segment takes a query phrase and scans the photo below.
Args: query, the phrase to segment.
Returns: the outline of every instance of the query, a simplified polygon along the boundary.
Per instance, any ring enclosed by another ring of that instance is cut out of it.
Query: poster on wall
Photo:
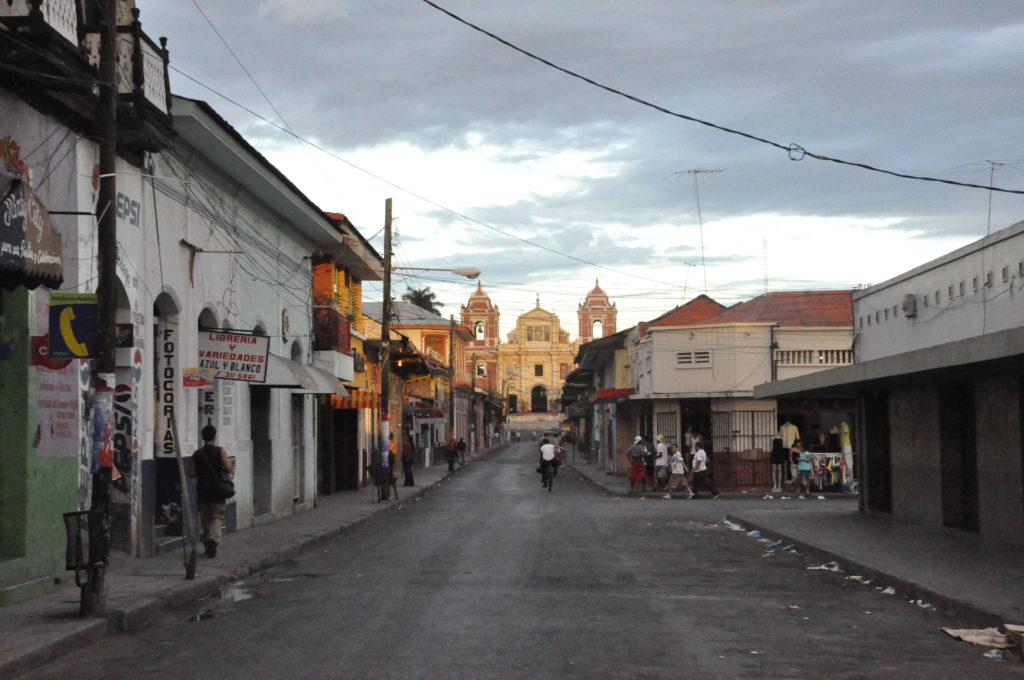
[[[236,380],[261,383],[266,381],[268,355],[269,351],[269,337],[222,331],[200,331],[198,341],[199,368],[211,369],[217,379]]]

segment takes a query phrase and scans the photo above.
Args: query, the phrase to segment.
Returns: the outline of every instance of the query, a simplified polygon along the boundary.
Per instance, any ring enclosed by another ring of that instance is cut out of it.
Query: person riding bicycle
[[[546,472],[549,466],[552,468],[552,477],[556,475],[558,467],[560,464],[557,457],[558,449],[555,445],[549,442],[547,438],[543,438],[539,447],[540,457],[540,462],[538,470],[542,477],[542,486],[547,486],[547,477]]]

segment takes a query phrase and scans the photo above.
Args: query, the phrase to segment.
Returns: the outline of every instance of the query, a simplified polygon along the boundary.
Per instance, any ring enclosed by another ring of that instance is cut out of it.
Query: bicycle
[[[553,464],[547,464],[544,469],[543,480],[542,484],[550,492],[552,491],[554,478],[556,473],[556,466]]]

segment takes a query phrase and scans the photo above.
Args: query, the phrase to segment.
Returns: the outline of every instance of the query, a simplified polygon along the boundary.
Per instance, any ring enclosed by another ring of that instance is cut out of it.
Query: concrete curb
[[[795,536],[788,535],[735,514],[727,514],[726,519],[743,527],[748,531],[758,531],[767,537],[779,538],[785,543],[794,545],[800,553],[823,562],[833,561],[839,564],[846,574],[854,574],[866,577],[879,585],[891,586],[902,596],[910,600],[922,600],[932,605],[945,616],[956,619],[971,627],[1001,626],[1006,622],[1004,617],[980,608],[968,602],[932,590],[922,585],[893,575],[881,569],[866,565],[836,552],[829,551],[807,543]]]
[[[7,661],[0,661],[0,678],[15,678],[68,654],[115,634],[140,632],[150,625],[161,612],[181,607],[218,593],[232,583],[294,560],[309,550],[319,547],[341,536],[359,529],[389,512],[397,510],[407,502],[426,495],[442,483],[465,471],[476,461],[485,459],[505,448],[499,445],[466,459],[466,463],[425,486],[415,487],[415,492],[402,497],[398,502],[379,504],[367,515],[332,528],[315,535],[307,536],[238,567],[229,574],[179,582],[175,585],[150,597],[139,600],[129,608],[109,609],[105,618],[97,618],[75,631],[52,640]]]

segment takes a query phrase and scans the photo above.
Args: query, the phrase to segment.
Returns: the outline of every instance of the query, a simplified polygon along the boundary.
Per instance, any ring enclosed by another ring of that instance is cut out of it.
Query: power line
[[[743,137],[775,148],[786,152],[790,160],[799,161],[806,157],[862,169],[905,179],[940,183],[967,188],[971,188],[1015,194],[1024,194],[1024,190],[1016,190],[962,182],[947,179],[906,174],[869,165],[864,163],[851,161],[812,152],[795,143],[786,145],[752,134],[671,110],[644,99],[609,86],[554,63],[527,50],[459,16],[430,0],[420,0],[425,4],[461,23],[524,55],[556,70],[613,94],[668,115],[712,128],[726,133]]]
[[[357,165],[320,145],[297,134],[200,81],[170,64],[170,69],[212,93],[262,121],[356,170],[410,196],[466,221],[540,249],[583,264],[637,279],[641,279],[673,288],[679,288],[680,286],[600,264],[569,254],[516,235],[493,226],[437,202]]]

